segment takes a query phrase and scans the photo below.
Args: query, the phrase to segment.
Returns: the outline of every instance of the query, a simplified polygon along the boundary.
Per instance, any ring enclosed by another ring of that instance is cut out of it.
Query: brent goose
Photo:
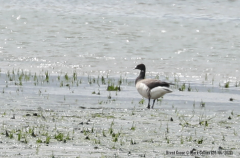
[[[159,80],[155,79],[145,79],[145,76],[146,68],[144,64],[140,64],[136,66],[135,69],[137,69],[141,70],[139,75],[136,79],[135,81],[135,85],[139,93],[144,97],[148,99],[148,107],[146,108],[150,109],[150,99],[153,99],[152,109],[154,106],[155,100],[161,97],[165,94],[167,93],[171,93],[173,91],[169,88],[171,84],[172,83],[163,82]]]

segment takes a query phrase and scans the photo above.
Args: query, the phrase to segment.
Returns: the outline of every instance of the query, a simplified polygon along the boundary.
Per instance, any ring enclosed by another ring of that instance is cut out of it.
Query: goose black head
[[[145,72],[146,68],[144,64],[140,64],[136,66],[135,69],[138,69]]]

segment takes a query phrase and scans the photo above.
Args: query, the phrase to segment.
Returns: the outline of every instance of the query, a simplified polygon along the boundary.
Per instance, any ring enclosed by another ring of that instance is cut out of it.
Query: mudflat
[[[166,95],[157,101],[154,109],[147,109],[147,100],[143,99],[137,92],[134,83],[134,79],[129,79],[125,76],[121,76],[112,78],[108,76],[96,76],[71,74],[61,74],[57,76],[52,75],[46,72],[39,75],[21,72],[0,73],[0,91],[1,105],[0,112],[1,118],[0,139],[0,153],[1,157],[165,157],[204,156],[206,157],[217,156],[235,157],[240,154],[239,145],[239,127],[240,123],[239,102],[239,87],[233,83],[213,83],[206,81],[199,83],[184,82],[173,78],[169,80],[176,84],[172,87],[173,93]]]

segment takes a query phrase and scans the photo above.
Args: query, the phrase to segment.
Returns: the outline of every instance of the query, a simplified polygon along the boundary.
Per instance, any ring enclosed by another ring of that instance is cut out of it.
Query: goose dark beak
[[[139,69],[137,65],[133,70],[138,69]]]

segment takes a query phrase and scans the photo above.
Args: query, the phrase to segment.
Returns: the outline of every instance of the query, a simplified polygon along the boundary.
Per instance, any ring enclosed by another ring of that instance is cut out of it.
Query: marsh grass
[[[169,133],[169,129],[168,124],[167,122],[166,133]]]
[[[229,81],[225,83],[224,86],[225,88],[229,88],[230,82]]]
[[[143,98],[139,101],[140,106],[141,105],[143,105],[145,101]]]
[[[179,91],[185,91],[186,87],[186,86],[184,82],[181,87],[180,86]]]
[[[36,143],[42,143],[42,141],[39,137],[36,141]]]
[[[64,139],[64,134],[62,133],[57,133],[59,134],[55,134],[54,139],[58,140],[59,141],[63,141]]]
[[[113,131],[113,125],[111,125],[108,131],[109,131],[109,134],[112,135]]]
[[[104,129],[102,131],[102,135],[103,137],[107,137]]]
[[[205,105],[206,103],[201,100],[200,105],[201,107],[205,107]]]
[[[106,83],[105,79],[102,75],[101,79],[102,85],[105,85]]]
[[[184,142],[183,136],[181,134],[180,141],[181,139],[180,144],[181,144],[185,143]]]
[[[107,91],[121,91],[121,90],[120,86],[116,86],[113,84],[107,86]]]
[[[188,88],[189,93],[191,90],[192,92],[192,89],[189,83]]]
[[[76,81],[77,81],[77,75],[76,71],[74,72],[73,73],[73,80]]]
[[[109,99],[113,98],[111,97],[111,93],[109,93],[108,98]]]
[[[18,135],[18,141],[20,141],[22,137],[22,132],[23,131],[19,130]]]
[[[136,124],[135,126],[133,121],[132,126],[130,129],[130,130],[134,130],[132,131],[136,130]]]
[[[240,85],[240,81],[236,81],[235,86],[235,87],[239,87]]]
[[[209,80],[208,79],[208,74],[206,72],[205,77],[205,81]]]
[[[202,138],[197,140],[197,144],[203,144],[203,136]]]
[[[112,140],[113,142],[117,142],[121,134],[119,131],[118,133],[114,133],[110,134],[112,135]]]
[[[67,73],[64,75],[64,79],[67,81],[69,81],[69,77]]]
[[[49,82],[49,72],[47,70],[45,73],[45,81],[48,82]]]
[[[130,144],[133,145],[138,144],[135,142],[136,141],[131,138]]]

